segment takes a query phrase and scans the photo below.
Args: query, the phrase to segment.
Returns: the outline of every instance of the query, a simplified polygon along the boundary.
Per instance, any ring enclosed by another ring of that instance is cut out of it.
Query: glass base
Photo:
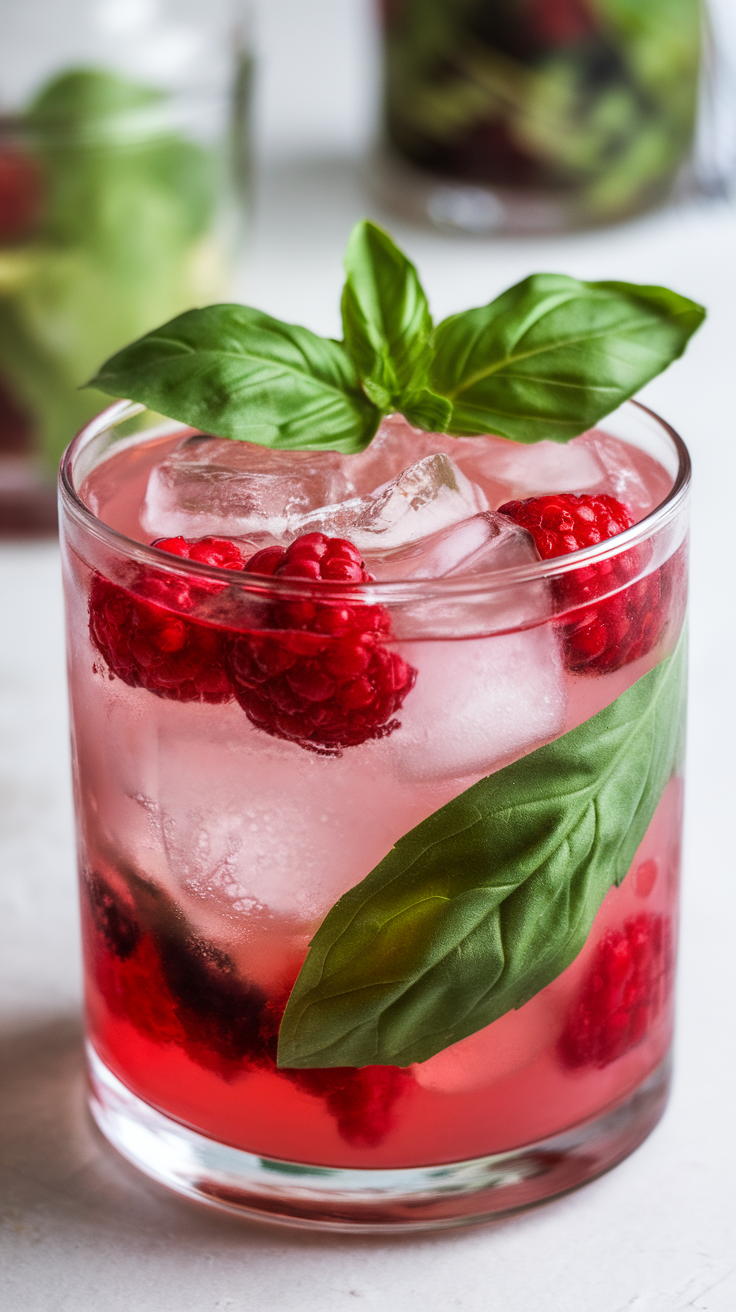
[[[290,1226],[346,1232],[391,1233],[452,1228],[510,1215],[567,1193],[596,1178],[626,1157],[647,1137],[662,1115],[669,1091],[671,1065],[669,1055],[639,1088],[598,1116],[547,1139],[511,1151],[460,1162],[413,1168],[363,1170],[319,1167],[254,1155],[219,1143],[182,1126],[136,1097],[103,1063],[89,1044],[90,1111],[103,1134],[124,1157],[153,1179],[191,1198],[252,1218]]]
[[[389,149],[377,147],[368,163],[368,184],[380,204],[401,218],[449,233],[479,236],[549,236],[597,228],[622,222],[690,194],[693,188],[685,174],[638,196],[624,209],[608,212],[594,212],[585,202],[581,192],[575,189],[559,190],[489,184],[430,172],[400,157]]]

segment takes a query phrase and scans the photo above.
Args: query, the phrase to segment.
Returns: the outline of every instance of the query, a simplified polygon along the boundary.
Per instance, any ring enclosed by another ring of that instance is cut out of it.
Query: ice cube
[[[485,511],[421,539],[386,551],[364,550],[366,566],[378,581],[413,578],[420,579],[476,574],[534,562],[537,558],[531,534],[492,511]]]
[[[662,466],[647,453],[600,430],[592,430],[576,441],[593,452],[602,470],[602,476],[597,486],[586,488],[587,491],[605,492],[617,498],[628,507],[636,522],[648,514],[666,497],[671,488],[671,480]]]
[[[231,440],[196,435],[187,439],[153,470],[149,478],[141,519],[144,530],[153,537],[218,535],[234,537],[267,533],[275,540],[283,535],[291,518],[351,495],[354,489],[342,469],[342,458],[335,452],[282,451]]]
[[[579,492],[599,486],[606,470],[594,446],[579,438],[565,444],[545,440],[529,445],[492,437],[478,439],[474,454],[463,453],[463,466],[470,477],[485,485],[486,480],[493,482],[495,495],[491,498],[495,507],[505,501],[561,492]]]
[[[295,537],[302,533],[317,531],[348,537],[363,553],[400,547],[418,541],[487,509],[487,500],[483,492],[471,483],[448,456],[438,453],[423,458],[406,469],[397,477],[365,497],[354,497],[338,505],[326,506],[311,514],[290,517],[290,535]]]
[[[397,716],[402,726],[385,743],[395,772],[400,778],[416,780],[452,776],[486,775],[557,736],[564,728],[566,717],[565,681],[557,637],[549,623],[531,628],[487,637],[402,643],[399,647],[402,656],[417,669],[416,683]]]
[[[412,426],[398,413],[384,419],[368,448],[360,454],[343,457],[344,472],[353,486],[355,495],[362,496],[396,478],[407,468],[429,455],[446,454],[466,475],[471,481],[480,484],[492,504],[499,504],[504,499],[502,495],[494,498],[495,485],[484,456],[487,444],[497,442],[504,444],[504,439],[486,438],[459,438],[445,434],[429,433]]]

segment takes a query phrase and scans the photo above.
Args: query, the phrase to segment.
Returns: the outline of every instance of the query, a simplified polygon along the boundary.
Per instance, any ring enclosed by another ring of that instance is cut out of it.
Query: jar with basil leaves
[[[612,222],[651,208],[666,199],[692,152],[698,107],[703,19],[701,0],[383,0],[385,67],[385,131],[390,154],[381,164],[382,187],[395,206],[448,227],[480,231],[551,231]]]
[[[239,240],[247,183],[247,108],[250,65],[235,6],[224,0],[205,18],[186,0],[164,6],[75,0],[61,18],[49,10],[44,35],[39,37],[41,11],[37,3],[10,17],[0,64],[0,96],[8,108],[0,120],[0,513],[11,519],[37,515],[45,468],[50,482],[62,451],[79,426],[100,408],[101,398],[81,389],[108,353],[171,315],[223,296]],[[17,470],[35,463],[36,474],[24,483]],[[12,508],[13,492],[27,503]]]

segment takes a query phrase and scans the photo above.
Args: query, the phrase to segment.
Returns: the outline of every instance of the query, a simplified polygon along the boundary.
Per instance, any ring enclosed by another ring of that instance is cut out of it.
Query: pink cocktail
[[[567,446],[432,435],[391,416],[363,455],[277,451],[210,438],[174,424],[125,436],[132,412],[123,403],[96,420],[72,445],[62,468],[62,504],[93,1112],[107,1136],[143,1169],[186,1192],[239,1209],[314,1224],[377,1227],[442,1225],[515,1210],[600,1174],[640,1142],[661,1114],[667,1092],[682,800],[679,750],[658,743],[679,730],[688,463],[684,447],[663,422],[633,403]],[[659,785],[626,871],[609,878],[625,842],[607,818],[627,806],[640,822],[646,754],[658,757]],[[455,876],[436,843],[462,843],[474,807],[494,827],[491,848],[461,847]],[[502,859],[494,888],[488,852],[503,850],[508,796],[525,820],[529,840]],[[385,912],[396,882],[387,863],[401,861],[402,889],[435,850],[426,891]],[[425,920],[446,911],[450,874],[459,884],[456,917],[425,947]],[[354,959],[379,963],[350,994],[348,946],[370,915]],[[443,971],[460,981],[438,1020],[425,998],[441,992]],[[476,961],[480,931],[494,944],[493,969]],[[597,862],[603,872],[594,888],[573,873]],[[496,1019],[474,1025],[493,990]],[[371,903],[345,902],[363,888],[377,890]],[[599,532],[618,506],[627,518]]]

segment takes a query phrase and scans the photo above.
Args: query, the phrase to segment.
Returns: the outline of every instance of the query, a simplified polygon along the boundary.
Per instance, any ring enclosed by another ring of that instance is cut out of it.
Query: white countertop
[[[419,265],[437,316],[488,300],[500,289],[535,269],[668,284],[708,305],[710,320],[683,360],[646,390],[646,399],[679,429],[691,447],[696,469],[693,558],[691,739],[676,1081],[669,1111],[649,1141],[615,1171],[576,1194],[518,1219],[471,1231],[400,1240],[316,1236],[239,1222],[174,1197],[137,1174],[91,1128],[83,1104],[78,952],[57,548],[51,544],[4,546],[0,551],[0,950],[0,1301],[11,1312],[210,1312],[339,1312],[362,1308],[536,1312],[732,1312],[736,1305],[734,970],[736,903],[732,834],[736,789],[733,679],[735,640],[732,542],[736,535],[736,441],[732,402],[736,372],[736,215],[724,205],[671,212],[610,232],[551,241],[509,242],[456,241],[391,225]],[[336,332],[341,253],[352,221],[372,208],[350,163],[273,167],[265,179],[242,290],[243,299],[320,331]]]

